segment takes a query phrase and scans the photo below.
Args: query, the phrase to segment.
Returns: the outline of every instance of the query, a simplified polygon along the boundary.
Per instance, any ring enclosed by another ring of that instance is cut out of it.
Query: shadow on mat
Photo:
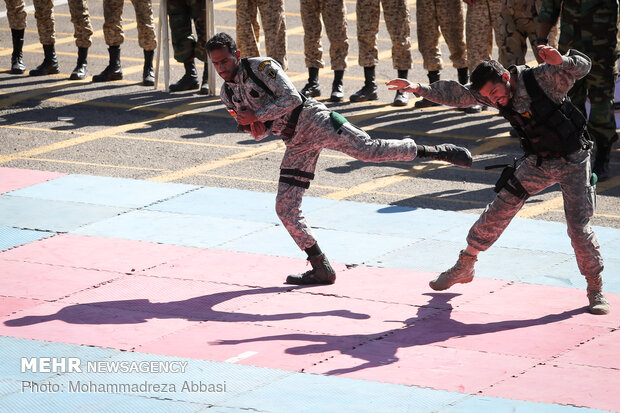
[[[367,335],[352,334],[346,335],[304,334],[306,333],[276,335],[238,340],[221,340],[209,344],[228,345],[248,342],[269,341],[308,341],[317,343],[287,349],[286,353],[296,355],[316,354],[326,352],[337,351],[354,359],[365,360],[365,363],[352,367],[332,370],[324,374],[333,375],[338,375],[391,364],[398,361],[397,351],[402,348],[440,343],[451,338],[455,338],[492,333],[553,323],[568,319],[578,314],[585,312],[585,308],[574,309],[533,319],[514,320],[477,324],[468,324],[450,319],[452,308],[448,301],[461,294],[443,293],[425,293],[431,298],[428,304],[418,309],[418,316],[399,322],[404,323],[405,327]],[[342,338],[350,338],[357,341],[361,344],[354,346],[343,345]],[[432,315],[424,317],[422,311],[428,311],[429,307],[442,310]],[[407,334],[407,338],[398,342],[389,337],[396,333],[400,335]],[[377,344],[371,347],[365,347],[370,343]]]
[[[241,308],[260,299],[257,295],[285,293],[294,290],[289,287],[272,287],[268,288],[255,288],[239,291],[220,292],[179,301],[163,302],[152,302],[147,299],[141,299],[95,302],[72,305],[63,308],[54,314],[38,316],[26,316],[16,319],[5,321],[5,326],[18,327],[58,320],[73,324],[128,324],[143,323],[150,319],[169,319],[176,318],[194,321],[258,322],[263,321],[273,321],[331,316],[353,319],[369,319],[369,314],[355,313],[348,310],[338,310],[315,312],[297,312],[267,315],[237,312],[237,310],[222,311],[214,309],[218,305],[237,298],[243,298],[243,302],[236,303],[235,308]]]

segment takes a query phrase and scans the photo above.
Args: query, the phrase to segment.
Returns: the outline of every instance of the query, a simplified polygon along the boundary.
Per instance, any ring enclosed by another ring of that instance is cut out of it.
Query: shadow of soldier
[[[487,334],[553,323],[568,319],[586,311],[585,307],[532,319],[510,320],[486,323],[465,323],[451,319],[452,307],[448,301],[461,294],[444,293],[425,293],[431,298],[427,304],[418,308],[417,315],[406,320],[397,322],[404,324],[404,327],[366,335],[353,334],[349,335],[306,334],[302,333],[278,335],[236,340],[222,340],[209,343],[219,345],[230,345],[248,342],[271,341],[300,341],[317,343],[285,349],[287,354],[300,355],[317,354],[336,351],[353,359],[364,360],[361,364],[346,368],[334,369],[323,374],[340,375],[395,363],[399,360],[397,353],[399,349],[443,342],[449,339],[470,336]],[[396,333],[412,339],[406,343],[388,339]],[[343,347],[343,337],[358,341],[358,346]],[[428,316],[429,309],[439,309]],[[381,345],[365,347],[379,341]]]
[[[263,321],[273,321],[331,316],[353,319],[368,319],[370,315],[352,312],[348,310],[339,310],[315,312],[297,312],[266,315],[218,310],[213,308],[223,303],[237,299],[242,299],[257,295],[286,293],[294,290],[289,287],[271,287],[267,288],[253,288],[237,291],[226,291],[177,301],[163,302],[152,302],[148,299],[138,299],[95,302],[71,305],[63,308],[54,314],[23,317],[5,321],[5,325],[11,327],[20,327],[57,320],[72,324],[133,324],[146,322],[150,319],[168,319],[177,318],[192,321],[258,322]]]

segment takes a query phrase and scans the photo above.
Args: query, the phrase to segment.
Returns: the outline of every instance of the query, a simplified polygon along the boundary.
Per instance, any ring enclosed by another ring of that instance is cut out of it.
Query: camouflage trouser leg
[[[16,30],[21,30],[26,28],[26,22],[27,14],[25,10],[25,5],[24,0],[5,0],[9,25],[10,28]]]
[[[442,63],[439,42],[440,35],[438,17],[438,10],[435,0],[416,0],[416,7],[417,36],[419,45],[419,50],[423,58],[423,66],[426,71],[438,71],[443,68]]]
[[[377,34],[379,30],[380,12],[380,0],[357,0],[356,6],[357,26],[357,37],[359,50],[358,57],[359,65],[363,67],[375,67],[378,63],[378,51],[376,46]]]
[[[548,45],[549,45],[557,49],[558,47],[559,32],[558,29],[559,23],[559,19],[557,24],[556,22],[556,25],[552,27],[549,33],[547,38],[548,40]],[[542,0],[535,0],[536,16],[538,15],[540,11],[542,4]],[[536,23],[538,27],[538,18],[536,17]]]
[[[535,194],[556,183],[560,184],[564,200],[564,206],[569,235],[580,271],[587,279],[598,276],[603,271],[603,262],[598,241],[589,223],[595,209],[595,187],[590,185],[591,170],[590,159],[590,152],[580,150],[564,158],[544,160],[540,167],[536,167],[536,156],[529,156],[518,168],[515,175],[528,193]],[[470,230],[467,239],[468,244],[479,251],[485,251],[496,241],[513,218],[522,207],[525,201],[504,190],[500,191],[493,202],[487,206],[484,212]]]
[[[300,0],[302,22],[304,29],[304,47],[306,66],[310,68],[324,68],[324,63],[322,57],[321,32],[322,28],[321,19],[321,14],[325,23],[325,28],[330,44],[330,50],[331,68],[334,70],[344,70],[347,66],[346,58],[348,53],[347,24],[345,18],[346,12],[346,8],[343,0]]]
[[[502,9],[498,19],[499,31],[500,63],[505,67],[512,65],[521,65],[525,64],[525,57],[527,50],[527,42],[529,41],[534,51],[536,44],[537,22],[537,12],[534,4],[528,1],[526,2],[518,0],[503,0]]]
[[[501,0],[480,0],[475,2],[473,6],[467,5],[466,24],[466,41],[469,72],[471,73],[476,67],[480,63],[484,60],[490,60],[492,51],[493,32],[495,32],[496,42],[499,48],[501,43],[498,38],[499,29],[498,24],[498,19],[501,9]]]
[[[359,160],[371,162],[382,162],[400,160],[411,160],[415,158],[417,151],[415,142],[411,139],[397,139],[391,140],[373,139],[364,131],[347,122],[336,130],[330,118],[330,112],[326,107],[316,109],[317,103],[315,107],[304,109],[296,129],[298,131],[287,144],[287,148],[280,169],[296,169],[309,173],[314,173],[317,160],[322,149],[326,148],[339,151],[349,155]],[[300,209],[302,199],[305,189],[300,187],[280,182],[276,202],[276,211],[283,224],[301,249],[312,247],[316,242]],[[282,173],[284,175],[307,183],[308,179]]]
[[[53,0],[33,0],[35,11],[35,16],[37,23],[37,28],[41,45],[50,45],[55,43],[55,30],[53,4]]]
[[[258,49],[258,44],[260,37],[260,27],[258,21],[258,9],[257,0],[237,0],[236,5],[236,40],[237,46],[241,53],[241,57],[256,57],[261,55]]]
[[[174,59],[179,62],[184,62],[190,59],[197,58],[203,61],[206,59],[206,51],[205,47],[206,43],[205,4],[205,0],[168,0],[168,13],[171,30],[171,39],[174,51]],[[194,36],[192,30],[192,19],[194,22],[195,28],[198,35],[198,41]]]
[[[412,64],[410,36],[410,18],[408,5],[406,0],[381,0],[384,12],[384,17],[387,29],[390,35],[392,43],[392,60],[394,69],[399,70],[406,70],[410,69]]]
[[[438,18],[441,31],[451,53],[450,58],[454,68],[463,68],[467,67],[466,50],[464,35],[464,19],[462,1],[452,0],[438,0]]]
[[[86,0],[70,0],[68,1],[71,16],[71,20],[74,26],[74,36],[76,40],[76,46],[80,48],[89,48],[92,43],[90,39],[93,34],[92,26],[90,20],[88,5]]]
[[[157,45],[153,17],[152,0],[131,0],[135,10],[137,24],[139,45],[143,49],[147,51],[155,50]]]
[[[105,41],[108,46],[120,46],[124,40],[124,35],[122,27],[121,18],[124,4],[124,0],[103,0],[104,23],[103,26],[104,37]]]
[[[261,22],[265,38],[266,56],[270,57],[278,61],[285,71],[288,67],[286,53],[287,44],[286,33],[286,25],[284,11],[284,0],[259,0],[258,5],[260,12]]]
[[[304,28],[304,51],[306,67],[311,68],[324,68],[324,63],[322,56],[323,52],[322,48],[321,39],[322,26],[321,21],[321,3],[325,0],[300,0],[300,10],[303,28]]]

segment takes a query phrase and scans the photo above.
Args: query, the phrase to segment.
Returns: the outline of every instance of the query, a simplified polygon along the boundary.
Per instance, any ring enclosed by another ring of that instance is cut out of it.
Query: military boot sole
[[[58,67],[53,67],[43,70],[32,69],[29,73],[30,76],[43,76],[52,74],[56,74],[60,73]]]
[[[172,85],[169,88],[170,92],[179,92],[184,91],[195,90],[199,89],[199,84],[197,83],[193,85],[188,84],[186,85],[182,85],[178,86]]]
[[[83,75],[81,75],[75,72],[70,74],[69,80],[84,80],[86,77],[87,76],[85,72]]]
[[[143,79],[142,84],[144,86],[154,86],[154,80],[147,79]]]
[[[592,314],[597,315],[606,315],[610,313],[610,309],[609,305],[598,305],[596,306],[588,307],[588,311]]]
[[[344,99],[344,94],[332,94],[329,99],[330,102],[342,102]]]
[[[429,282],[429,287],[436,291],[443,291],[448,289],[454,285],[460,283],[464,284],[472,281],[475,275],[471,275],[471,276],[463,278],[458,279],[445,284],[438,283],[439,279],[439,277]]]
[[[426,99],[415,101],[414,108],[423,108],[440,106],[440,105],[436,103]]]
[[[375,92],[368,95],[351,95],[350,100],[352,102],[360,102],[376,100],[378,99],[378,94]]]
[[[10,74],[21,74],[25,73],[26,68],[22,69],[17,69],[13,68],[10,70]]]
[[[94,75],[92,81],[96,83],[112,81],[121,80],[123,79],[123,74],[121,73],[110,73],[112,74],[102,75]]]
[[[401,97],[396,97],[393,102],[393,106],[399,107],[403,107],[408,105],[409,99],[405,97],[399,98]]]
[[[295,275],[291,275],[286,277],[286,284],[299,285],[327,285],[335,283],[335,276],[333,280],[320,280],[313,276]]]

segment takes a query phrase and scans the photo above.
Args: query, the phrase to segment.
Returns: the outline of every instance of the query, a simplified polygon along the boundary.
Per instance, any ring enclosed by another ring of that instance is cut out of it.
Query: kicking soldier
[[[362,130],[349,123],[344,117],[330,110],[323,104],[301,95],[276,61],[269,58],[255,58],[241,59],[234,40],[226,33],[218,33],[207,42],[207,50],[217,72],[225,80],[220,96],[229,113],[235,117],[240,131],[251,133],[256,140],[260,140],[272,133],[283,138],[287,148],[282,160],[276,205],[276,213],[299,247],[307,253],[312,269],[303,274],[288,277],[287,282],[291,284],[330,284],[335,281],[336,275],[312,234],[300,209],[303,195],[313,178],[317,160],[322,149],[327,148],[340,151],[362,161],[380,162],[401,160],[410,161],[417,157],[436,159],[467,167],[472,165],[472,157],[467,149],[448,144],[433,146],[417,145],[412,139],[392,140],[373,139]]]
[[[498,238],[529,197],[556,183],[560,184],[564,200],[564,206],[569,235],[580,271],[586,278],[590,312],[594,314],[607,314],[610,310],[602,289],[603,262],[598,241],[590,225],[590,218],[594,215],[595,191],[590,160],[591,142],[587,133],[585,117],[565,96],[575,82],[587,75],[591,67],[591,61],[586,55],[571,49],[563,56],[551,46],[538,46],[538,53],[544,64],[531,69],[526,66],[511,66],[508,71],[496,61],[484,61],[471,73],[471,83],[464,86],[454,81],[440,81],[424,87],[398,78],[388,82],[388,86],[414,93],[441,104],[458,107],[467,107],[479,103],[497,108],[519,133],[526,155],[518,168],[507,167],[496,185],[497,196],[469,231],[466,249],[461,252],[456,264],[429,283],[434,290],[444,290],[457,283],[468,283],[474,278],[474,266],[479,252],[487,250]]]
[[[5,0],[9,25],[11,29],[13,48],[11,60],[11,74],[23,74],[26,68],[23,61],[23,53],[24,35],[26,24],[26,20],[27,14],[25,10],[25,5],[24,0]]]

